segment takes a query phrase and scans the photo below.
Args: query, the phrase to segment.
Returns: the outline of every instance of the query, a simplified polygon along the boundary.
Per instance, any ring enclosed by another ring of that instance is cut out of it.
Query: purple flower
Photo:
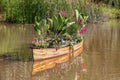
[[[83,20],[79,19],[75,21],[78,23],[81,23],[82,21]]]
[[[62,11],[61,10],[59,14],[62,16],[66,17],[68,15],[64,12]]]

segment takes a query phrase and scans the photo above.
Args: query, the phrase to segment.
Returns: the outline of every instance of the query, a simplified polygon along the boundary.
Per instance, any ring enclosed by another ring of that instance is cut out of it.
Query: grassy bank
[[[119,8],[120,8],[118,3],[117,1],[119,0],[115,0],[113,1],[115,2],[111,2],[114,0],[94,0],[95,1],[91,0],[13,0],[15,1],[11,0],[0,0],[0,11],[3,12],[4,12],[4,20],[11,23],[34,23],[34,19],[36,15],[37,16],[42,19],[44,18],[53,17],[53,15],[57,13],[62,10],[63,11],[67,12],[69,16],[70,15],[71,15],[74,10],[77,9],[83,13],[89,16],[89,21],[99,20],[101,16],[106,15],[108,15],[105,17],[112,18],[120,18],[120,13]],[[108,5],[111,6],[113,7],[108,7]],[[104,4],[106,5],[103,5]]]
[[[100,9],[103,16],[108,18],[111,19],[120,19],[120,9],[114,8],[110,6],[101,6]]]
[[[93,6],[90,1],[91,0],[28,0],[30,1],[26,0],[14,0],[14,2],[11,0],[1,0],[2,7],[4,11],[4,17],[7,22],[11,22],[16,23],[20,22],[21,23],[33,23],[34,21],[34,17],[37,16],[41,18],[46,18],[51,17],[55,14],[61,10],[67,12],[69,16],[70,15],[71,15],[74,10],[77,9],[83,13],[89,16],[89,20],[91,20],[97,16],[98,16],[97,8],[93,7]]]
[[[96,3],[99,7],[99,8],[101,16],[109,19],[120,19],[120,0],[93,0],[95,4]]]

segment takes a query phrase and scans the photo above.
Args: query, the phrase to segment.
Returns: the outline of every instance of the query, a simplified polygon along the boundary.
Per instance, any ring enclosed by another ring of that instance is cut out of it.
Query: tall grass
[[[5,10],[4,14],[6,21],[11,22],[29,23],[33,23],[34,21],[34,17],[37,16],[41,19],[42,18],[46,18],[51,17],[55,14],[59,12],[60,10],[64,11],[68,13],[68,15],[71,15],[74,10],[77,9],[82,13],[83,13],[89,16],[89,19],[88,20],[90,21],[94,19],[94,20],[98,19],[100,15],[100,11],[98,7],[94,4],[91,2],[94,0],[13,0],[15,1],[11,0],[2,0],[0,1],[4,6],[4,10]],[[106,0],[102,0],[100,1],[104,1]]]

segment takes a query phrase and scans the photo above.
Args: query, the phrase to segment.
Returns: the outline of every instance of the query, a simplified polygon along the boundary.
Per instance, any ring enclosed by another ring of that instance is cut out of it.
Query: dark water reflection
[[[120,21],[110,21],[108,22],[100,23],[96,25],[90,25],[89,30],[85,35],[84,46],[84,50],[82,54],[82,56],[79,56],[71,62],[67,62],[57,65],[55,68],[44,71],[32,76],[32,68],[33,62],[28,62],[22,61],[22,59],[24,59],[23,56],[29,58],[31,55],[31,51],[28,46],[28,45],[31,41],[34,35],[33,33],[32,26],[28,25],[20,26],[22,25],[9,25],[1,24],[0,27],[0,46],[1,44],[0,53],[1,55],[6,54],[10,54],[14,53],[14,55],[11,55],[15,58],[20,58],[21,60],[21,61],[15,61],[8,59],[8,60],[0,58],[0,80],[120,80]],[[84,61],[81,60],[83,59]],[[17,57],[16,56],[17,53]]]

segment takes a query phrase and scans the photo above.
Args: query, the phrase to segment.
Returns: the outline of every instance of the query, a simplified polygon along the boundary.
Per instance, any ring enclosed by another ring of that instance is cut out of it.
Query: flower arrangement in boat
[[[32,43],[32,47],[35,48],[55,48],[57,49],[68,46],[71,46],[78,43],[82,41],[83,37],[82,39],[82,34],[87,30],[86,25],[86,23],[88,16],[85,15],[78,12],[80,11],[76,10],[75,10],[74,14],[72,16],[68,16],[67,13],[66,13],[62,11],[61,10],[58,14],[54,15],[52,19],[51,18],[39,20],[36,16],[35,20],[35,24],[34,29],[35,31],[38,35],[38,37],[33,40]]]

